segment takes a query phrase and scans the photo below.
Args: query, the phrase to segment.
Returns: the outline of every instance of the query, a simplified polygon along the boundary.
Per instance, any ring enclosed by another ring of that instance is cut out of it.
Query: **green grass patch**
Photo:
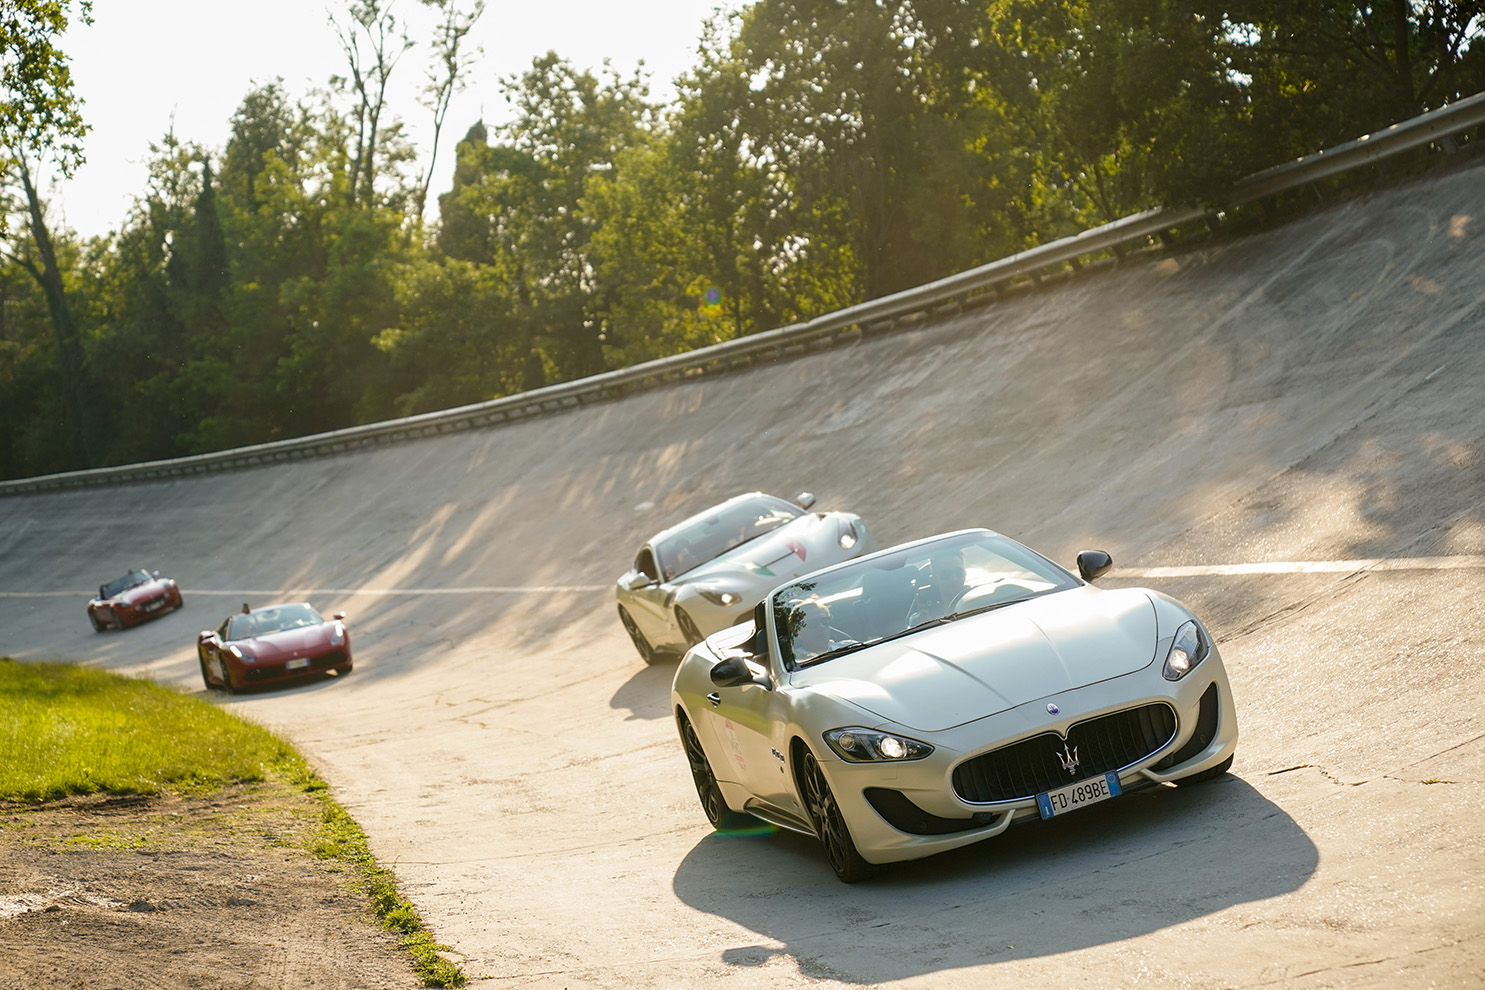
[[[206,793],[229,781],[257,781],[272,767],[291,774],[308,772],[293,748],[264,729],[237,718],[211,704],[144,681],[65,664],[22,664],[0,657],[0,800],[41,801],[77,794],[156,794],[167,788],[177,793]]]
[[[426,928],[413,905],[399,895],[393,873],[378,864],[370,851],[365,834],[356,822],[326,794],[323,799],[325,803],[322,826],[312,846],[315,856],[350,866],[371,901],[373,910],[386,928],[398,934],[400,946],[412,956],[419,976],[427,986],[461,987],[466,984],[461,968],[439,954],[449,946],[440,944]]]
[[[172,793],[188,796],[208,795],[229,784],[280,781],[320,805],[319,821],[302,836],[259,835],[266,843],[303,845],[314,857],[343,868],[384,927],[396,933],[426,987],[463,987],[466,979],[459,966],[439,954],[449,948],[435,941],[411,903],[400,897],[394,875],[375,861],[363,830],[330,795],[327,786],[292,746],[263,729],[202,700],[144,681],[66,664],[20,663],[0,656],[0,800],[34,803],[75,795]],[[101,831],[65,839],[72,848],[128,850],[149,846],[146,838]],[[172,827],[173,835],[211,830],[231,835],[253,826],[229,815],[182,821]]]

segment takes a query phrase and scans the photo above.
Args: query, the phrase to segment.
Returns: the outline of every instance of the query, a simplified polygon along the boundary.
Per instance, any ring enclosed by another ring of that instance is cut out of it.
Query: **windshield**
[[[101,588],[101,597],[106,599],[116,596],[129,588],[149,582],[152,578],[148,573],[142,570],[137,570],[108,583]]]
[[[761,495],[726,505],[690,520],[676,531],[655,542],[654,551],[663,578],[667,579],[682,574],[786,523],[802,515],[802,511],[793,504],[771,496]]]
[[[325,620],[308,604],[290,604],[270,607],[234,616],[231,620],[227,638],[231,640],[243,640],[297,628],[320,625]]]
[[[920,629],[1043,594],[1078,586],[1079,581],[1063,569],[1013,540],[981,531],[943,538],[866,560],[853,561],[778,590],[773,597],[773,618],[785,663],[792,668],[813,664]]]

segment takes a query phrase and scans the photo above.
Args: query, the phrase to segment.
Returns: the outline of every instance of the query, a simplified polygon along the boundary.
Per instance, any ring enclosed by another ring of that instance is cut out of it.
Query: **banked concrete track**
[[[0,500],[0,652],[24,659],[67,658],[200,691],[192,639],[243,601],[294,596],[350,612],[358,664],[350,678],[216,701],[287,734],[312,756],[432,925],[487,987],[1118,986],[1481,987],[1485,972],[1485,607],[1485,169],[1475,166],[1368,196],[1250,238],[1081,277],[948,320],[746,372],[705,378],[523,423],[359,453],[215,476]],[[964,525],[991,525],[1066,561],[1086,545],[1114,553],[1112,584],[1146,583],[1185,598],[1209,618],[1231,669],[1243,735],[1233,776],[1207,786],[1149,792],[888,873],[868,886],[838,885],[813,842],[792,835],[718,838],[704,825],[668,711],[669,667],[644,668],[615,621],[610,586],[644,536],[687,511],[747,488],[816,492],[822,505],[859,510],[885,543]],[[83,613],[88,589],[131,566],[154,566],[182,581],[187,609],[124,634],[93,635]]]

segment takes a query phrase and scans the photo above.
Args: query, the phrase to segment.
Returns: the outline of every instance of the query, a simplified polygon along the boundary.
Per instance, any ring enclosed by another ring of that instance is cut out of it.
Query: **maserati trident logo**
[[[1065,744],[1063,752],[1056,754],[1062,768],[1071,775],[1076,776],[1079,766],[1079,761],[1077,751],[1077,747],[1067,747]]]

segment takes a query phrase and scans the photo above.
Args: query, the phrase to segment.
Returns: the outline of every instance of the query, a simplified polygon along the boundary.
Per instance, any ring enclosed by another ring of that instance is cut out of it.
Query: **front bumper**
[[[1164,744],[1122,766],[1114,766],[1123,791],[1182,779],[1215,766],[1234,754],[1239,733],[1227,674],[1215,647],[1201,665],[1179,683],[1164,680],[1158,664],[1107,681],[1036,700],[997,714],[939,732],[925,733],[889,727],[935,746],[935,751],[924,760],[898,763],[850,763],[840,759],[822,743],[813,747],[840,806],[859,852],[868,862],[883,863],[919,858],[998,835],[1015,822],[1040,817],[1034,790],[1010,800],[966,801],[955,791],[954,770],[966,762],[1015,743],[1052,732],[1065,736],[1072,727],[1091,719],[1147,705],[1168,704],[1175,714],[1175,731]],[[1059,785],[1103,774],[1101,770],[1053,782]],[[1040,781],[1025,789],[1049,789]],[[1058,715],[1048,714],[1048,704],[1056,704]]]
[[[103,606],[94,612],[106,612],[112,619],[113,624],[121,628],[128,628],[157,617],[182,606],[182,599],[177,591],[167,590],[149,599],[131,603],[116,602],[112,604]]]
[[[321,673],[331,669],[349,667],[353,662],[348,642],[344,647],[338,647],[306,659],[308,664],[290,669],[286,662],[232,660],[235,682],[240,685],[259,685],[293,680]]]

